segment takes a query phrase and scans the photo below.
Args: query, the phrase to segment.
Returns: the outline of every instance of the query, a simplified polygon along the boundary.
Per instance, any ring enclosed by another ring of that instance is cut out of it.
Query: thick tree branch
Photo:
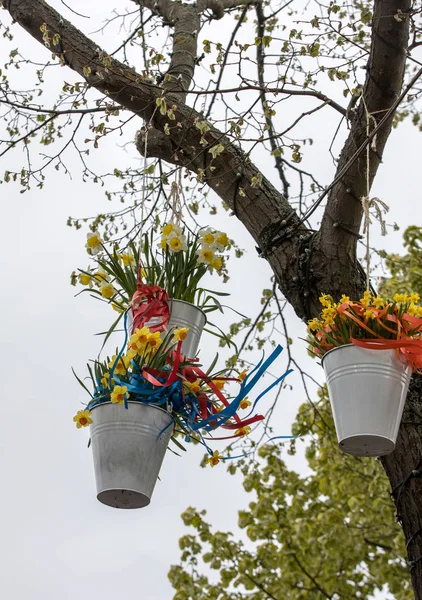
[[[153,126],[162,133],[167,125],[169,136],[161,135],[165,144],[156,145],[158,157],[176,164],[185,166],[192,171],[201,173],[204,180],[234,212],[260,246],[266,246],[274,234],[282,227],[282,223],[288,218],[293,225],[300,226],[299,219],[287,201],[260,172],[244,153],[228,141],[225,135],[208,123],[209,130],[205,133],[206,145],[201,144],[202,133],[197,125],[203,121],[203,116],[179,101],[179,95],[167,96],[167,104],[176,103],[173,120],[156,110],[156,99],[166,93],[164,89],[145,83],[139,74],[113,58],[108,56],[91,40],[42,0],[9,0],[5,7],[14,19],[33,37],[44,45],[48,34],[50,41],[55,34],[59,34],[67,65],[86,79],[89,84],[123,107],[133,112],[149,123],[154,113]],[[291,280],[295,274],[297,247],[290,239],[281,256],[268,257],[275,272],[286,277],[285,281]],[[300,289],[295,286],[292,294],[283,286],[286,296],[296,308],[301,305],[298,296]],[[306,228],[302,225],[297,230],[297,242],[301,233],[306,233]],[[211,151],[217,147],[221,150],[213,159]],[[150,146],[147,154],[154,155]]]
[[[366,137],[367,119],[369,114],[371,130],[393,104],[400,93],[402,87],[405,70],[409,32],[409,18],[396,20],[394,16],[400,11],[404,16],[411,9],[412,0],[376,0],[374,4],[371,51],[367,65],[367,74],[360,103],[351,122],[351,128],[339,160],[337,170],[338,174]],[[329,195],[320,230],[316,242],[313,263],[314,274],[317,280],[321,278],[322,271],[330,263],[331,292],[336,296],[345,293],[358,298],[362,280],[356,277],[356,246],[362,215],[361,197],[370,193],[366,188],[366,153],[353,163],[339,183],[335,185]],[[379,166],[386,142],[390,133],[394,115],[391,116],[377,133],[375,146],[371,147],[370,156],[369,179],[371,185]],[[313,301],[315,314],[317,306],[317,296],[321,290],[315,290]]]

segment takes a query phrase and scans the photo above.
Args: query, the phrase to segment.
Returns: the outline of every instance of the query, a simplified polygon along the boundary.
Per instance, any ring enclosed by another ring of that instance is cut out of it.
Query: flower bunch
[[[87,365],[93,386],[93,394],[79,378],[80,383],[90,395],[91,399],[85,409],[78,411],[73,420],[78,428],[86,427],[92,423],[91,411],[96,405],[108,402],[126,407],[128,401],[154,404],[168,410],[172,415],[176,425],[176,435],[183,435],[187,441],[191,439],[206,444],[203,437],[204,432],[211,431],[220,426],[235,432],[228,437],[243,437],[249,434],[251,430],[250,424],[262,420],[261,414],[242,420],[237,413],[248,409],[251,405],[244,392],[248,376],[244,371],[237,377],[229,378],[242,386],[235,399],[221,392],[228,380],[223,371],[213,374],[203,372],[197,362],[183,357],[180,352],[181,344],[187,335],[188,328],[180,328],[167,333],[153,332],[145,326],[133,332],[124,349],[102,362],[98,360],[94,361],[94,368]]]
[[[308,339],[311,353],[321,356],[333,348],[351,343],[355,340],[418,340],[422,342],[422,310],[419,294],[395,294],[392,299],[372,295],[368,290],[359,301],[351,301],[348,296],[342,296],[339,302],[334,302],[331,296],[324,294],[319,299],[323,307],[320,318],[309,320],[308,325]]]

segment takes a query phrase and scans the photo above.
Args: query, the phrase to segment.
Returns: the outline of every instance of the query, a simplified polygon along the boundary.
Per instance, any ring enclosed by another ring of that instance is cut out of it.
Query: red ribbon
[[[168,300],[168,295],[165,289],[158,286],[148,286],[142,282],[141,275],[141,267],[138,267],[138,274],[137,289],[133,296],[131,301],[133,317],[133,322],[131,334],[137,329],[140,329],[153,318],[161,317],[161,321],[158,323],[149,327],[151,332],[162,331],[167,328],[170,314]]]

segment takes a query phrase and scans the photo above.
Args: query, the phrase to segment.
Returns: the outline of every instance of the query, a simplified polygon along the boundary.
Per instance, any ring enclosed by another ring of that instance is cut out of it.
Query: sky
[[[207,510],[209,520],[217,528],[236,532],[237,511],[253,499],[243,491],[241,478],[229,475],[223,467],[203,469],[198,466],[204,452],[193,447],[181,458],[167,453],[150,507],[141,510],[117,511],[97,502],[91,454],[87,447],[88,431],[77,431],[71,418],[86,399],[70,369],[82,372],[87,359],[96,355],[99,340],[94,334],[107,328],[111,316],[108,308],[83,295],[75,298],[76,289],[68,285],[71,271],[86,267],[85,232],[66,227],[67,216],[87,216],[105,210],[106,202],[101,187],[81,181],[75,160],[72,181],[56,171],[51,172],[42,191],[34,189],[22,196],[17,185],[9,184],[0,186],[2,216],[0,224],[1,329],[0,348],[2,371],[0,390],[3,398],[0,425],[0,596],[12,600],[62,600],[99,598],[109,600],[129,594],[152,600],[170,600],[174,594],[166,576],[170,566],[179,562],[178,538],[187,533],[179,516],[189,506]],[[420,134],[411,125],[405,125],[393,133],[372,193],[390,205],[389,222],[398,222],[402,228],[415,222],[419,198]],[[238,221],[223,214],[218,225],[247,249],[247,259],[233,262],[229,286],[231,306],[253,317],[259,304],[260,291],[268,285],[270,271],[265,262],[257,257],[253,244]],[[280,435],[287,434],[303,395],[297,384],[292,391],[284,389],[272,424]],[[124,150],[114,142],[107,142],[97,159],[102,166],[112,159],[124,164],[138,160],[134,150]],[[401,251],[401,234],[390,231],[386,238],[381,238],[377,224],[371,230],[373,244],[389,251]],[[290,310],[289,319],[294,348],[305,362],[304,327]],[[82,14],[104,14],[116,4],[107,0],[96,6],[79,0],[71,5]],[[316,152],[308,158],[323,179],[328,181],[333,169],[326,157]],[[15,27],[16,40],[22,48],[41,57],[43,49]],[[0,173],[20,163],[19,149],[0,159]],[[211,361],[217,348],[215,341],[204,337],[201,348],[205,361]],[[308,472],[301,451],[298,456],[285,459],[302,474]],[[336,126],[328,120],[314,124],[312,135],[327,136],[326,130]],[[308,363],[309,370],[322,381],[322,372],[316,363]],[[0,40],[0,63],[11,48]],[[57,0],[53,4],[72,20],[77,21]],[[227,326],[234,318],[226,314],[223,321]],[[289,383],[298,383],[294,373]],[[268,408],[270,397],[263,402]]]

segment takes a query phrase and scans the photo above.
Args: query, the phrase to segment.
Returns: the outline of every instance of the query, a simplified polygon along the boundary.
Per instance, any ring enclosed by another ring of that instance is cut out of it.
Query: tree
[[[176,591],[175,600],[206,599],[231,600],[244,597],[238,588],[252,591],[252,600],[265,600],[273,598],[367,598],[387,585],[389,593],[399,600],[413,597],[407,564],[404,538],[395,517],[394,505],[389,496],[389,486],[379,461],[360,459],[339,453],[326,388],[321,388],[318,400],[314,406],[307,402],[301,406],[293,427],[293,434],[310,433],[312,439],[305,453],[312,474],[303,478],[287,468],[278,446],[263,446],[259,452],[262,461],[243,460],[241,464],[228,466],[232,474],[239,467],[244,477],[244,489],[255,496],[246,510],[239,511],[239,525],[253,544],[246,544],[233,533],[214,531],[205,520],[205,513],[189,507],[182,516],[184,523],[194,529],[194,534],[185,535],[180,541],[182,565],[171,567],[169,578]],[[385,259],[392,276],[382,281],[381,291],[392,295],[399,290],[411,290],[422,294],[421,264],[422,229],[413,225],[404,232],[405,256],[386,255]],[[209,566],[217,577],[203,575],[202,562]],[[289,450],[295,452],[296,441]],[[403,418],[414,418],[411,414]]]
[[[417,82],[422,73],[415,55],[421,43],[420,7],[410,0],[339,1],[330,3],[292,1],[206,0],[185,4],[171,0],[133,0],[132,9],[111,18],[126,22],[129,32],[115,51],[103,49],[43,0],[3,0],[3,6],[13,19],[54,56],[40,67],[13,48],[2,74],[1,98],[9,136],[3,155],[21,143],[26,151],[26,163],[19,171],[7,169],[3,181],[18,180],[26,191],[34,182],[41,187],[49,165],[66,171],[65,154],[72,147],[80,154],[84,176],[103,181],[87,164],[87,150],[81,148],[77,136],[88,127],[87,145],[97,147],[104,136],[119,132],[133,119],[141,118],[146,125],[136,138],[139,152],[158,159],[160,174],[151,185],[151,193],[161,191],[169,179],[164,162],[185,169],[199,186],[207,185],[245,226],[271,267],[282,294],[302,320],[314,317],[319,311],[318,297],[322,291],[338,299],[343,293],[356,298],[365,289],[365,278],[357,259],[357,242],[363,213],[361,199],[368,197],[393,125],[411,114],[414,124],[419,125]],[[411,476],[420,463],[422,440],[414,415],[420,413],[420,377],[415,377],[409,393],[408,409],[414,418],[402,422],[396,452],[381,460],[391,484],[398,515],[405,534],[415,596],[422,599],[422,501],[417,480]],[[331,184],[324,188],[313,173],[306,172],[300,164],[310,140],[296,129],[307,117],[327,110],[337,118],[345,143],[336,163],[336,174]],[[66,66],[66,79],[72,70],[84,80],[65,84],[52,106],[44,106],[35,96],[53,64]],[[46,156],[41,166],[34,166],[30,157],[30,142],[38,135],[45,146],[67,139],[56,154]],[[253,161],[256,146],[270,154],[281,181],[275,187]],[[25,91],[13,86],[8,75],[13,67],[33,69],[39,84]],[[124,180],[121,193],[124,200],[138,193],[143,181],[137,169],[114,173]],[[204,37],[215,19],[234,24],[225,46]],[[286,98],[304,103],[287,126],[282,124]],[[109,236],[116,232],[116,215],[100,215],[92,226],[103,225]],[[159,52],[151,46],[158,26],[168,28],[171,34]],[[319,229],[312,229],[309,219],[324,202]],[[199,67],[207,66],[211,73],[206,82],[196,82]],[[166,202],[162,194],[147,216],[156,217],[156,210]],[[187,205],[195,213],[199,206],[194,192]],[[9,24],[2,24],[4,41],[12,36]],[[142,67],[136,70],[129,66],[135,54],[137,63],[142,55]],[[239,41],[244,30],[248,41]],[[336,101],[339,89],[345,98]]]

